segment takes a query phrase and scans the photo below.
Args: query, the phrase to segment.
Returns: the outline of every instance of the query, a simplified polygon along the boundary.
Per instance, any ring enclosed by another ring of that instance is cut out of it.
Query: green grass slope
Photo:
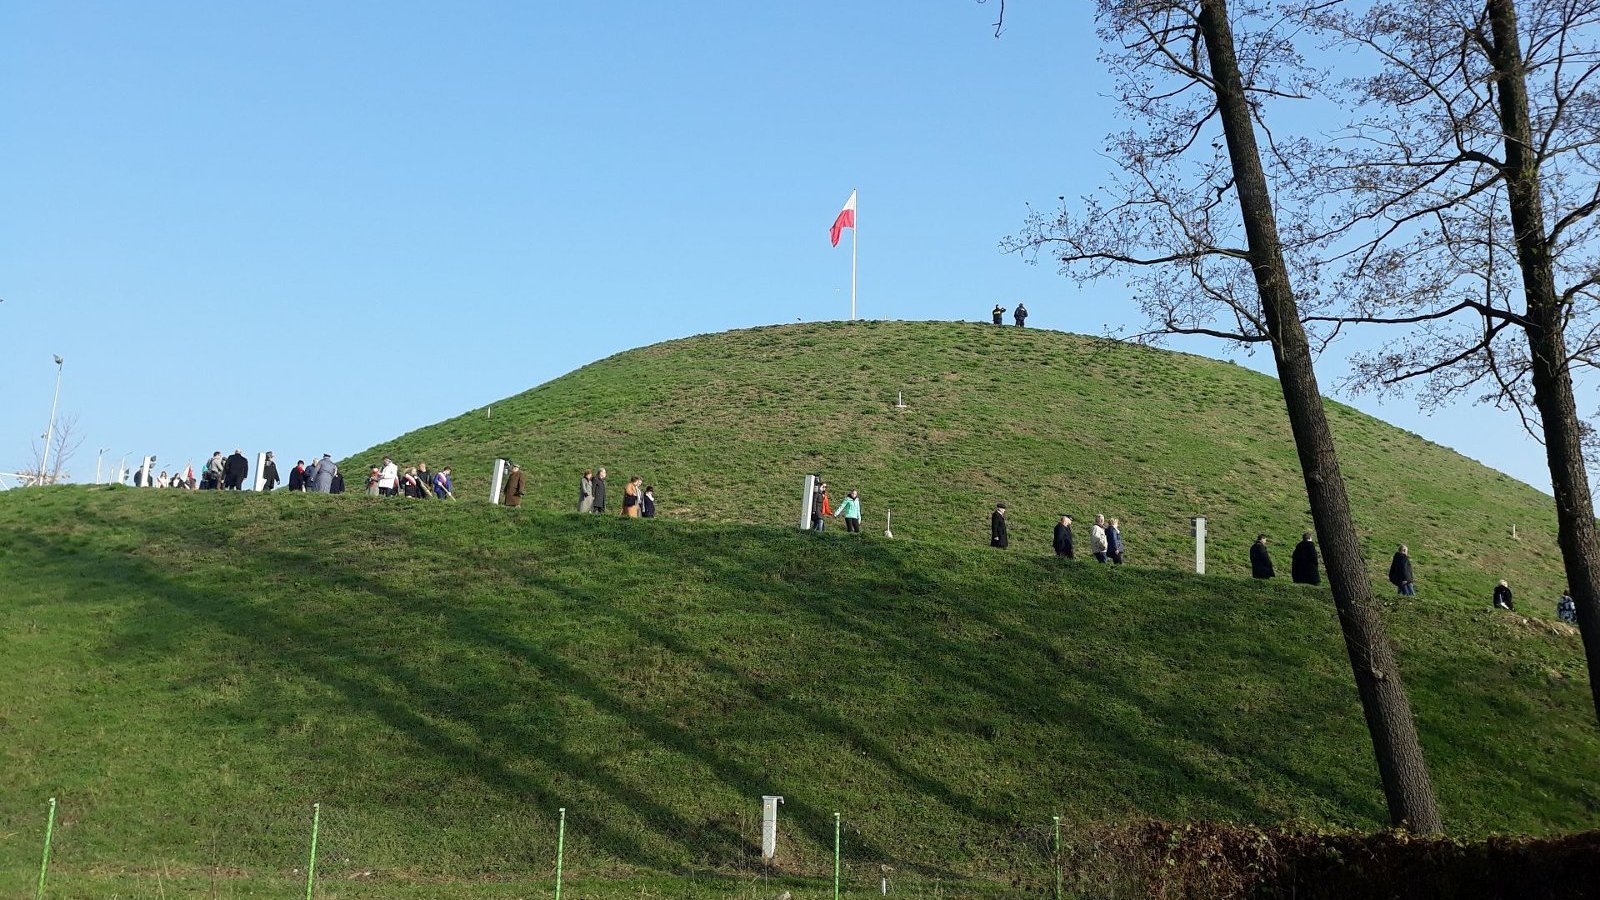
[[[784,794],[784,870],[826,873],[834,811],[842,812],[853,889],[875,888],[878,869],[1002,887],[1021,874],[1037,889],[1051,814],[1073,823],[1149,816],[1379,827],[1385,815],[1334,617],[1325,591],[1129,566],[1118,569],[975,548],[734,524],[626,520],[426,501],[61,487],[0,495],[0,897],[31,896],[46,796],[62,800],[50,896],[288,896],[304,853],[309,804],[323,803],[322,896],[547,896],[557,807],[569,809],[569,870],[582,879],[741,872],[755,860],[759,795]],[[1600,824],[1600,739],[1590,719],[1576,638],[1564,629],[1485,609],[1407,603],[1391,615],[1447,822],[1456,833],[1572,831]],[[679,896],[637,880],[616,891],[590,886],[569,896]]]
[[[1277,381],[1233,364],[1057,332],[957,323],[856,322],[769,327],[678,340],[615,355],[524,393],[378,445],[345,461],[351,472],[391,454],[400,462],[455,466],[461,497],[484,499],[493,458],[508,455],[529,475],[529,505],[542,510],[572,510],[582,469],[607,464],[614,507],[630,474],[655,484],[664,515],[675,518],[785,525],[797,519],[801,475],[820,470],[838,495],[853,487],[863,492],[867,530],[882,533],[885,509],[893,509],[896,538],[985,546],[989,512],[998,499],[1011,505],[1013,545],[1022,553],[1046,553],[1056,513],[1120,515],[1131,563],[1192,567],[1189,516],[1210,518],[1210,571],[1248,573],[1247,548],[1259,531],[1273,535],[1278,566],[1286,573],[1290,547],[1311,524]],[[1495,580],[1509,578],[1525,610],[1550,619],[1564,583],[1550,497],[1471,460],[1336,402],[1329,410],[1372,570],[1381,584],[1396,543],[1410,544],[1422,599],[1485,607]],[[892,408],[900,391],[910,408]]]

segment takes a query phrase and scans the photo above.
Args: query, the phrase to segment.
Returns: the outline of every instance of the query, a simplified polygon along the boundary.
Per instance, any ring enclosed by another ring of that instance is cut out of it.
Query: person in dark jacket
[[[1250,558],[1253,577],[1259,579],[1269,579],[1275,577],[1275,571],[1268,550],[1268,537],[1264,534],[1260,534],[1250,548]]]
[[[1514,610],[1513,596],[1506,580],[1500,580],[1493,590],[1492,599],[1493,608],[1508,610]]]
[[[1388,575],[1390,582],[1396,586],[1400,596],[1415,596],[1415,591],[1412,565],[1408,553],[1408,547],[1404,544],[1400,544],[1392,560]]]
[[[1121,565],[1123,561],[1124,546],[1120,530],[1120,519],[1112,517],[1104,529],[1107,549],[1106,551],[1108,559],[1115,565]]]
[[[1008,548],[1008,543],[1007,523],[1005,518],[1006,508],[1005,504],[999,503],[991,515],[991,547],[1002,549]]]
[[[334,494],[342,494],[345,490],[344,477],[336,465],[334,465],[329,493]]]
[[[521,503],[525,485],[525,480],[519,465],[513,464],[505,485],[503,493],[503,504],[509,507],[519,507]]]
[[[1315,544],[1312,539],[1312,532],[1303,532],[1302,541],[1293,549],[1291,569],[1293,583],[1320,585],[1319,555]]]
[[[288,490],[292,492],[304,491],[306,486],[306,474],[304,460],[298,460],[295,466],[291,471],[288,482]]]
[[[656,515],[656,505],[653,490],[653,486],[646,486],[643,491],[640,501],[641,505],[641,516],[644,518],[654,518]]]
[[[605,510],[606,490],[606,469],[602,466],[597,471],[592,483],[593,495],[591,509],[594,514],[603,514]]]
[[[831,505],[827,494],[828,484],[819,480],[813,491],[812,502],[811,521],[812,529],[819,533],[824,532],[826,518],[832,515]]]
[[[1025,326],[1025,321],[1028,316],[1028,311],[1026,306],[1020,301],[1013,314],[1015,325],[1020,328]]]
[[[1006,312],[1005,308],[1001,304],[996,304],[992,311],[992,320],[994,325],[1002,325],[1004,316]]]
[[[279,480],[279,474],[276,465],[273,452],[267,452],[263,470],[263,476],[264,482],[263,489],[268,492],[272,491],[275,487]]]
[[[1074,557],[1074,541],[1072,527],[1072,517],[1062,513],[1054,530],[1053,548],[1056,556],[1070,559]]]
[[[248,463],[241,450],[237,449],[228,457],[225,463],[224,474],[224,489],[231,490],[240,490],[244,481],[248,474]]]

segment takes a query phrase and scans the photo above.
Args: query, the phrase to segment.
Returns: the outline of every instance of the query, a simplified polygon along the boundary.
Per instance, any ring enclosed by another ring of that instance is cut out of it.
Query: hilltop
[[[777,526],[626,520],[432,501],[54,487],[0,494],[0,861],[0,896],[31,895],[46,796],[62,800],[50,897],[193,895],[286,895],[304,858],[309,804],[323,803],[322,896],[546,896],[558,806],[569,808],[569,874],[598,881],[572,897],[775,895],[742,886],[754,865],[760,794],[784,794],[782,872],[828,872],[833,812],[842,812],[852,891],[874,889],[880,862],[925,893],[1045,884],[1049,816],[1077,824],[1151,816],[1376,828],[1385,814],[1331,605],[1325,591],[1133,566],[1117,569],[943,543],[807,535]],[[1600,736],[1592,726],[1576,638],[1558,627],[1488,610],[1419,602],[1390,613],[1448,826],[1462,836],[1504,831],[1540,834],[1593,827],[1600,807]]]
[[[1084,520],[1097,512],[1120,516],[1132,564],[1192,569],[1191,515],[1209,517],[1209,571],[1247,574],[1247,548],[1258,532],[1272,534],[1280,570],[1301,532],[1312,528],[1277,381],[1228,362],[1063,333],[978,324],[862,321],[758,328],[676,340],[618,354],[522,393],[374,446],[344,461],[354,471],[388,453],[403,462],[455,466],[460,497],[485,498],[494,457],[520,462],[529,479],[527,507],[554,512],[573,508],[582,469],[606,464],[618,506],[623,482],[636,473],[655,486],[665,517],[786,526],[797,519],[802,474],[821,471],[838,493],[856,487],[863,495],[868,533],[882,534],[885,509],[892,509],[898,539],[968,546],[987,545],[987,515],[998,500],[1010,504],[1013,546],[1021,553],[1048,553],[1049,531],[1060,511]],[[1422,598],[1479,607],[1498,578],[1509,578],[1524,609],[1547,618],[1564,583],[1550,497],[1478,463],[1335,401],[1328,406],[1371,568],[1380,585],[1396,543],[1410,544]]]

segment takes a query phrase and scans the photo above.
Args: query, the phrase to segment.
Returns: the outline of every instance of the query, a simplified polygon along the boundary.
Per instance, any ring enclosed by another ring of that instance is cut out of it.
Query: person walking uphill
[[[248,463],[241,450],[237,448],[226,460],[224,472],[224,488],[228,490],[240,490],[248,474]]]
[[[1103,514],[1096,514],[1091,530],[1091,552],[1097,562],[1104,563],[1108,561],[1108,547],[1106,529],[1106,520]]]
[[[524,477],[519,465],[513,464],[505,485],[503,493],[503,503],[509,507],[520,507],[525,486]]]
[[[1275,570],[1268,551],[1268,537],[1264,534],[1258,534],[1257,538],[1250,548],[1250,557],[1252,573],[1252,577],[1259,579],[1270,579],[1275,577]]]
[[[1120,521],[1116,518],[1111,518],[1105,528],[1106,552],[1108,558],[1114,565],[1121,565],[1123,561],[1123,543],[1120,531]]]
[[[1396,586],[1400,596],[1415,596],[1413,569],[1406,544],[1400,544],[1392,560],[1388,575],[1390,582]]]
[[[857,491],[851,490],[841,504],[834,516],[844,518],[848,533],[860,534],[861,505]]]
[[[1053,548],[1056,556],[1069,559],[1074,558],[1074,542],[1071,517],[1063,513],[1059,518],[1059,522],[1054,529]]]
[[[819,482],[813,490],[811,519],[813,530],[819,533],[823,532],[826,518],[833,514],[827,491],[827,482]]]
[[[635,476],[625,483],[622,517],[639,518],[640,508],[639,504],[642,485],[642,477]]]
[[[580,489],[578,497],[578,512],[585,514],[592,512],[593,502],[594,482],[592,470],[585,470],[580,480]]]
[[[1320,584],[1319,560],[1317,548],[1312,539],[1312,532],[1303,532],[1302,541],[1294,547],[1291,563],[1291,573],[1293,582],[1299,584]]]
[[[1007,524],[1005,516],[1006,508],[1005,503],[999,503],[991,515],[991,548],[1006,549],[1009,545]]]
[[[592,482],[592,496],[591,511],[596,514],[603,514],[605,510],[607,470],[602,466],[598,470]]]

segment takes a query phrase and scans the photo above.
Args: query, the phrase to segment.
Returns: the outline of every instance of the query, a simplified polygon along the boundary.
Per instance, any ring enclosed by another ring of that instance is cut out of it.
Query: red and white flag
[[[830,230],[831,245],[838,246],[842,230],[846,228],[854,229],[856,212],[857,198],[856,190],[852,190],[851,194],[838,215]]]

